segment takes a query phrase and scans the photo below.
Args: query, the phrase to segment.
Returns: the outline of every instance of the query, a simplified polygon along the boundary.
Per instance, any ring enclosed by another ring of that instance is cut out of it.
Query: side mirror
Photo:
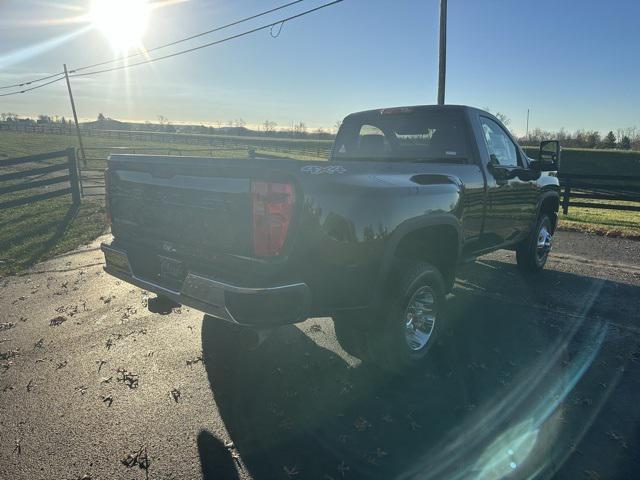
[[[538,160],[532,162],[532,168],[539,171],[557,171],[561,153],[560,141],[554,140],[549,141],[544,141],[540,143],[539,156]]]
[[[487,165],[488,170],[494,177],[497,180],[503,181],[508,179],[508,172],[503,168],[500,165],[495,154],[490,154],[490,161]]]

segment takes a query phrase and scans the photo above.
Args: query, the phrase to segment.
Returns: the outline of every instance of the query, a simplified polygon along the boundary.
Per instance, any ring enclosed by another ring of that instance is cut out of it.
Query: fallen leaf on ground
[[[125,465],[126,467],[131,468],[137,465],[144,470],[148,470],[150,463],[148,456],[147,449],[146,445],[140,448],[137,452],[127,454],[125,458],[121,460],[121,463]]]
[[[59,315],[50,320],[50,326],[58,326],[65,322],[67,319],[63,316]]]
[[[7,360],[16,356],[19,355],[19,350],[11,350],[4,352],[0,352],[0,360]]]
[[[371,427],[371,425],[367,420],[362,417],[358,417],[354,422],[354,428],[359,431],[364,431]]]
[[[177,389],[173,389],[172,391],[171,389],[170,395],[177,404],[182,393]]]
[[[286,466],[284,466],[283,469],[285,473],[289,478],[293,478],[295,476],[299,475],[300,472],[298,471],[297,466],[290,467]]]
[[[99,360],[95,362],[98,364],[98,373],[99,373],[103,365],[104,365],[108,362],[105,360]]]
[[[120,376],[117,381],[125,383],[130,389],[134,389],[138,387],[139,383],[138,375],[133,373],[129,372],[123,368],[118,368],[117,372]]]
[[[346,472],[348,472],[350,469],[348,465],[344,463],[344,461],[340,463],[337,468],[340,473],[342,477],[344,477]]]

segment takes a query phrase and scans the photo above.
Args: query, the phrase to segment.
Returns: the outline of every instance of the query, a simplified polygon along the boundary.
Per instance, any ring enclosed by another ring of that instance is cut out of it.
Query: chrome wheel
[[[414,293],[409,302],[405,312],[405,339],[408,346],[412,351],[418,351],[424,348],[428,342],[434,330],[436,318],[435,311],[435,296],[433,290],[428,286],[423,286]]]
[[[536,254],[538,261],[542,261],[549,253],[552,247],[552,242],[553,238],[551,233],[549,231],[547,225],[543,223],[538,234],[536,249]]]

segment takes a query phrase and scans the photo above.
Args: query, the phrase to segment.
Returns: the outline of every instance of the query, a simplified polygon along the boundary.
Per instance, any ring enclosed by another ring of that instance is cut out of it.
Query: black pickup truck
[[[550,250],[559,206],[559,184],[555,173],[561,150],[557,141],[541,143],[539,160],[528,159],[504,125],[492,115],[476,108],[449,105],[390,108],[355,113],[346,117],[338,133],[329,161],[307,161],[267,158],[240,159],[133,155],[111,155],[106,173],[107,206],[112,226],[113,243],[102,245],[108,274],[157,294],[160,302],[185,304],[220,319],[259,331],[317,316],[332,316],[338,340],[345,350],[358,358],[392,368],[409,365],[424,357],[441,328],[442,301],[453,288],[457,265],[497,249],[515,249],[519,267],[532,273],[543,269]]]

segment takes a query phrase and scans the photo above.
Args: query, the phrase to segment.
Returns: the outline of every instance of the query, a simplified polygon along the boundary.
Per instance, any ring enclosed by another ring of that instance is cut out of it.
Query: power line
[[[58,72],[58,73],[39,78],[25,82],[20,83],[11,85],[0,86],[0,90],[5,89],[21,87],[30,85],[34,83],[38,83],[64,74],[64,72]]]
[[[122,61],[137,57],[168,47],[182,43],[213,33],[226,29],[269,14],[289,7],[307,0],[296,0],[291,2],[251,16],[235,21],[231,23],[196,34],[168,43],[140,52],[123,57],[109,60],[78,68],[70,71],[72,72],[77,72],[92,68]]]
[[[109,64],[123,61],[143,55],[168,47],[172,46],[232,27],[289,7],[307,0],[296,0],[288,3],[224,25],[168,43],[154,47],[145,51],[129,55],[124,57],[116,58],[101,62],[77,68],[70,72],[76,72]],[[41,82],[64,74],[64,72],[58,72],[58,73],[42,77],[25,82],[10,85],[0,86],[0,90],[27,86],[32,84]],[[14,92],[18,94],[23,92]]]
[[[307,15],[328,7],[335,5],[345,0],[335,0],[333,1],[288,17],[250,30],[215,41],[211,42],[163,56],[150,59],[130,64],[99,70],[83,73],[75,73],[69,77],[76,77],[92,75],[131,68],[136,66],[153,63],[157,61],[174,57],[230,41],[242,37],[249,35],[256,32],[270,28]],[[70,72],[77,72],[77,69]]]
[[[2,97],[21,94],[34,90],[47,86],[51,84],[65,79],[64,75],[60,77],[45,83],[19,91],[11,92],[3,94],[0,94],[0,97]]]
[[[77,68],[69,71],[71,77],[78,77],[121,70],[162,60],[216,45],[240,38],[278,25],[282,25],[286,22],[296,19],[342,2],[345,0],[336,0],[305,11],[250,30],[215,41],[160,57],[153,58],[136,63],[83,73],[76,73],[86,69],[115,62],[124,60],[174,45],[237,25],[305,1],[306,0],[297,0],[234,22],[169,43],[155,47],[143,53],[132,54],[127,57],[111,60]],[[0,94],[0,98],[12,95],[17,95],[41,88],[64,79],[64,75],[56,79],[37,86],[14,92]],[[61,72],[56,74],[22,83],[0,87],[0,89],[24,86],[50,79],[65,74]]]

